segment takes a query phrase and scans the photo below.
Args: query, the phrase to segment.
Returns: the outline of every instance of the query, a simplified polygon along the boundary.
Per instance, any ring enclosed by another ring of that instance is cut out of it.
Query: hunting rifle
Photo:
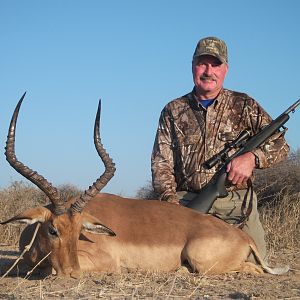
[[[208,213],[214,202],[218,198],[223,198],[227,196],[228,192],[226,188],[227,178],[226,165],[236,157],[245,153],[250,152],[257,148],[282,127],[290,119],[289,113],[294,112],[296,108],[300,103],[300,98],[295,103],[269,124],[264,127],[255,135],[251,136],[250,130],[245,130],[232,142],[228,143],[222,151],[215,155],[204,163],[205,168],[209,169],[216,165],[218,162],[223,161],[223,163],[218,171],[214,175],[208,184],[206,185],[198,192],[198,196],[189,202],[186,206],[204,213]],[[228,152],[232,149],[239,149],[229,157]]]

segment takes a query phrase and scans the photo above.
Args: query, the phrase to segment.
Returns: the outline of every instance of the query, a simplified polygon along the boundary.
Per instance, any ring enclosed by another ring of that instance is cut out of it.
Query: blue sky
[[[150,157],[160,111],[167,102],[190,91],[193,87],[191,72],[191,57],[198,39],[207,36],[218,36],[226,41],[229,51],[229,70],[224,87],[247,93],[256,99],[273,117],[277,116],[300,97],[299,80],[300,60],[299,15],[300,1],[294,0],[277,1],[265,0],[165,1],[161,0],[143,1],[60,0],[42,1],[0,0],[0,143],[0,187],[7,187],[12,181],[23,179],[7,163],[3,154],[9,121],[17,100],[27,90],[27,95],[21,109],[17,127],[16,154],[21,161],[47,178],[55,185],[70,183],[85,189],[103,172],[103,166],[95,151],[93,143],[93,124],[99,98],[102,98],[101,134],[103,143],[116,164],[117,172],[104,191],[127,196],[134,196],[138,188],[144,186],[151,177],[150,168]],[[289,130],[286,136],[293,150],[299,148],[300,107],[287,123]]]

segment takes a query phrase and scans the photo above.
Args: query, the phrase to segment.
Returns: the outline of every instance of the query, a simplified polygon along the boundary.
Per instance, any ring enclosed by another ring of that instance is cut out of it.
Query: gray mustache
[[[202,75],[200,78],[202,80],[214,80],[215,82],[215,78],[214,77]]]

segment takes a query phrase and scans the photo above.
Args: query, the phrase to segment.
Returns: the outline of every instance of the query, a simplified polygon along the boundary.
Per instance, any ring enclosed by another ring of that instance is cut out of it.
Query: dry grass
[[[35,188],[27,184],[20,182],[13,182],[9,187],[0,191],[0,205],[1,209],[0,214],[0,220],[5,220],[25,210],[25,209],[39,205],[43,205],[46,204],[46,198],[42,192]],[[10,225],[0,226],[0,244],[17,244],[20,233],[24,226],[17,225],[13,224],[8,224]]]
[[[16,278],[6,278],[0,284],[0,299],[114,299],[225,299],[298,299],[297,282],[291,277],[286,276],[268,277],[266,276],[258,278],[252,275],[240,274],[228,274],[217,276],[205,276],[197,274],[181,274],[180,272],[164,273],[149,273],[134,272],[127,274],[89,274],[78,280],[68,279],[60,279],[51,276],[44,279],[35,280],[33,277],[31,280],[24,280]]]
[[[2,221],[12,217],[25,210],[37,206],[41,205],[45,205],[49,203],[47,196],[37,188],[31,185],[32,184],[27,184],[21,181],[15,181],[8,187],[0,191],[0,220]],[[17,245],[20,234],[25,225],[16,225],[12,223],[0,227],[0,245],[2,244]],[[71,185],[63,185],[58,187],[59,190],[62,195],[63,199],[67,199],[80,193],[80,191],[75,187]]]
[[[262,208],[261,211],[262,222],[267,234],[267,243],[269,247],[269,252],[273,253],[280,249],[292,249],[296,250],[300,244],[299,226],[300,222],[300,193],[290,196],[283,196],[277,195],[272,202],[269,203]]]
[[[254,186],[258,196],[260,206],[264,206],[270,202],[277,205],[279,203],[274,200],[275,198],[292,195],[296,194],[300,192],[300,149],[296,150],[289,155],[288,159],[277,164],[270,168],[262,170],[257,170],[255,173],[255,177]]]
[[[254,185],[257,192],[259,203],[259,209],[261,213],[262,222],[266,232],[266,236],[270,255],[281,249],[290,249],[297,252],[299,251],[300,241],[299,231],[300,227],[300,149],[291,153],[287,160],[280,163],[270,168],[256,172]]]

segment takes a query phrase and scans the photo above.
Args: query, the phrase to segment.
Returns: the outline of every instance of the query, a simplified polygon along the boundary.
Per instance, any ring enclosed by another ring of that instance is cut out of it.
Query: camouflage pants
[[[222,219],[228,223],[235,224],[235,219],[239,219],[241,216],[241,207],[247,190],[239,190],[237,191],[230,192],[228,196],[224,198],[218,198],[214,203],[212,207],[208,213],[213,214]],[[263,258],[266,258],[266,250],[265,233],[259,218],[259,214],[257,208],[257,197],[255,193],[253,193],[253,204],[252,211],[247,220],[242,230],[251,236],[255,242],[259,251]],[[184,206],[190,201],[197,197],[199,194],[183,191],[177,192],[177,194],[180,200],[180,204]]]

